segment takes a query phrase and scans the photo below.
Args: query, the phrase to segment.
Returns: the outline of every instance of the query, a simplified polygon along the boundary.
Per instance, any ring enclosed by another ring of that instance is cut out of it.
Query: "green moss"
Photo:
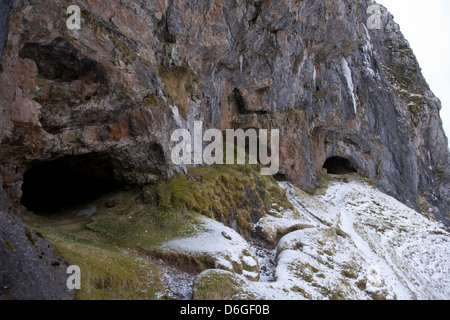
[[[199,276],[194,283],[193,292],[193,300],[229,300],[236,299],[238,294],[241,292],[241,288],[243,284],[241,280],[236,277],[232,273],[215,271],[207,271],[207,273]]]
[[[14,250],[14,246],[10,242],[6,241],[6,246],[8,250],[13,251]]]
[[[24,213],[24,221],[55,246],[55,254],[64,257],[72,264],[77,265],[81,268],[82,276],[82,289],[77,294],[77,299],[155,299],[164,295],[163,289],[157,269],[148,256],[140,254],[140,248],[151,248],[173,238],[188,235],[193,219],[189,216],[175,210],[164,212],[154,205],[145,205],[138,199],[138,189],[107,196],[94,202],[98,209],[94,216],[88,219],[68,214],[63,217],[57,217],[50,219],[44,219],[31,213]],[[113,208],[106,208],[103,204],[113,198],[118,204]],[[26,229],[26,235],[32,242],[33,236],[30,230]],[[121,252],[116,248],[129,248]],[[69,227],[73,224],[77,224],[76,228]]]
[[[434,170],[434,172],[439,179],[443,181],[444,180],[448,177],[448,173],[444,168],[438,167]]]
[[[143,299],[156,299],[164,294],[164,288],[159,277],[158,271],[156,267],[151,261],[131,255],[123,253],[112,247],[104,247],[84,242],[75,241],[69,237],[64,237],[54,234],[50,234],[49,238],[56,246],[60,255],[69,260],[71,264],[79,266],[81,270],[81,290],[77,291],[76,299],[83,300],[107,300],[111,299],[115,300],[120,299],[132,300]]]
[[[315,90],[313,94],[316,99],[324,99],[326,97],[326,93],[323,92],[319,90]]]
[[[354,261],[350,261],[349,263],[344,264],[343,269],[341,272],[341,275],[347,278],[353,279],[357,279],[359,275],[358,273],[358,269],[356,264]]]
[[[288,201],[285,191],[279,187],[273,177],[261,176],[259,172],[259,166],[236,166],[225,165],[214,167],[209,166],[190,168],[187,175],[179,174],[169,181],[161,181],[156,188],[158,193],[159,207],[168,212],[175,210],[199,213],[220,221],[237,221],[240,231],[252,230],[252,217],[265,215],[272,203],[280,207],[292,209],[292,204]]]
[[[318,176],[321,184],[314,190],[314,195],[325,195],[328,188],[329,183],[333,181],[333,180],[328,174],[320,173],[319,172]]]
[[[297,278],[302,279],[308,283],[312,283],[314,280],[314,275],[319,272],[319,270],[313,266],[307,263],[303,263],[299,262],[291,266],[291,270],[295,275]]]
[[[113,30],[107,27],[101,20],[97,19],[89,12],[85,10],[82,10],[82,15],[85,19],[85,20],[91,27],[95,31],[97,35],[102,35],[111,40],[112,44],[119,50],[122,56],[122,59],[126,65],[131,65],[137,60],[149,67],[152,67],[152,64],[147,60],[141,57],[122,40],[124,37],[120,34]],[[78,41],[76,38],[74,41]]]
[[[154,94],[149,96],[145,98],[144,99],[144,103],[148,106],[155,106],[163,104],[163,100],[158,98],[156,98],[158,97]]]
[[[189,102],[194,88],[193,84],[198,81],[194,71],[188,67],[178,66],[174,66],[166,67],[160,66],[159,70],[159,74],[165,85],[164,91],[169,97],[171,103],[175,105],[179,108],[180,115],[186,119],[189,111]]]
[[[132,192],[124,196],[118,206],[114,208],[98,212],[87,225],[89,229],[101,235],[103,241],[111,245],[125,247],[138,247],[149,248],[160,244],[166,240],[184,235],[189,226],[190,217],[183,212],[169,209],[163,210],[152,205],[145,205],[136,199]]]
[[[109,30],[104,26],[102,22],[94,17],[90,11],[86,10],[81,10],[81,14],[84,19],[92,28],[97,34],[101,34],[106,35],[110,34]]]
[[[122,41],[118,38],[112,37],[112,41],[114,45],[118,48],[122,55],[122,59],[126,65],[131,65],[137,60],[138,56],[137,54]]]
[[[304,297],[309,300],[312,300],[312,298],[311,294],[307,293],[304,289],[297,286],[295,286],[290,289],[291,292],[297,292],[299,293]]]
[[[239,231],[249,232],[253,230],[252,221],[256,215],[264,215],[272,203],[281,208],[293,207],[288,201],[284,190],[279,187],[273,177],[260,176],[260,166],[227,166],[189,168],[187,175],[178,174],[169,181],[160,180],[152,186],[147,186],[145,190],[154,194],[155,201],[147,205],[141,199],[139,190],[129,190],[106,196],[93,202],[98,208],[96,213],[90,218],[64,215],[64,223],[56,218],[45,218],[29,213],[24,213],[24,221],[40,235],[56,246],[55,253],[67,259],[70,263],[80,266],[82,273],[82,289],[78,294],[78,299],[152,299],[160,295],[162,286],[158,275],[152,262],[146,258],[139,258],[134,255],[137,251],[141,257],[149,257],[159,245],[171,239],[189,236],[200,229],[195,224],[195,214],[202,214],[221,221],[237,221]],[[219,295],[226,297],[233,296],[235,291],[229,282],[224,287],[216,282],[219,292],[203,293],[198,297]],[[36,241],[31,230],[25,229],[26,236],[33,245]],[[206,257],[196,261],[208,267],[214,267]],[[112,208],[108,208],[103,205],[112,199],[118,204]],[[182,256],[173,256],[174,260],[181,260]],[[120,251],[116,248],[129,248],[125,251]],[[234,266],[238,269],[243,266]]]
[[[31,231],[29,230],[31,229],[26,228],[25,231],[25,235],[26,235],[29,242],[33,245],[35,245],[36,241],[36,239],[34,239]]]
[[[333,289],[330,295],[330,300],[346,300],[346,296],[347,296],[343,291],[338,289]]]
[[[408,109],[410,113],[412,124],[416,127],[420,124],[420,120],[421,118],[420,113],[423,108],[423,107],[418,105],[414,103],[410,103],[408,106]]]
[[[416,74],[416,70],[410,70],[407,66],[403,65],[399,65],[395,66],[393,70],[394,70],[396,79],[399,83],[404,85],[404,86],[408,87],[415,83],[417,80]]]

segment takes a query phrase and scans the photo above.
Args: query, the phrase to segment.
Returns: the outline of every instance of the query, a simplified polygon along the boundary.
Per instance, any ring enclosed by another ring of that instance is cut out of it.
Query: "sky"
[[[378,0],[376,1],[386,7],[394,16],[394,20],[398,23],[403,34],[408,41],[418,60],[425,78],[434,94],[441,100],[442,104],[441,117],[443,121],[446,134],[450,139],[450,0],[431,0],[427,1],[419,0]]]

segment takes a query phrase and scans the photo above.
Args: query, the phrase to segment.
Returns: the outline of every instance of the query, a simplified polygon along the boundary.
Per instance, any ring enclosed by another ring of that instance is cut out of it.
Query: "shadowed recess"
[[[92,153],[78,156],[70,156],[46,162],[33,162],[30,169],[26,172],[23,179],[21,204],[29,210],[39,214],[50,214],[94,200],[105,194],[121,188],[123,185],[114,178],[114,168],[111,159],[105,154]]]
[[[332,174],[345,174],[355,172],[357,172],[351,161],[347,159],[342,157],[335,156],[327,159],[322,167],[327,170],[327,173]]]

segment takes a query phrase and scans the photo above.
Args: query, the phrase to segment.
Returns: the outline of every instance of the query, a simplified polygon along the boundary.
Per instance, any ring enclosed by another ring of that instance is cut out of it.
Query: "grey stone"
[[[7,214],[1,211],[0,212],[0,300],[8,299],[21,300],[58,300],[62,299],[66,300],[73,299],[76,291],[68,289],[66,284],[68,277],[66,270],[69,264],[67,261],[58,256],[53,252],[54,246],[49,243],[33,231],[27,228],[18,216],[11,214]]]

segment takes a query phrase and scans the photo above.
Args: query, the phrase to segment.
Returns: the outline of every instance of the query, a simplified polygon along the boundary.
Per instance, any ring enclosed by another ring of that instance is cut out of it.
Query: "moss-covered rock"
[[[226,165],[215,167],[200,167],[190,168],[187,175],[180,174],[169,181],[161,181],[156,188],[158,195],[160,208],[169,211],[173,209],[193,211],[214,219],[232,227],[245,236],[249,236],[252,232],[255,223],[269,211],[274,204],[287,208],[293,208],[287,199],[285,191],[279,187],[273,177],[260,176],[258,166],[234,166]]]
[[[245,285],[245,282],[234,274],[230,272],[221,270],[215,270],[211,269],[205,271],[196,277],[193,286],[193,300],[230,300],[237,299],[238,294],[241,292],[241,287]]]
[[[192,93],[194,89],[194,84],[198,81],[196,77],[195,72],[191,69],[187,67],[179,66],[174,66],[166,67],[160,66],[159,70],[159,74],[165,85],[164,91],[169,97],[169,102],[174,105],[177,106],[182,117],[186,119],[189,111],[190,106],[189,104]]]

